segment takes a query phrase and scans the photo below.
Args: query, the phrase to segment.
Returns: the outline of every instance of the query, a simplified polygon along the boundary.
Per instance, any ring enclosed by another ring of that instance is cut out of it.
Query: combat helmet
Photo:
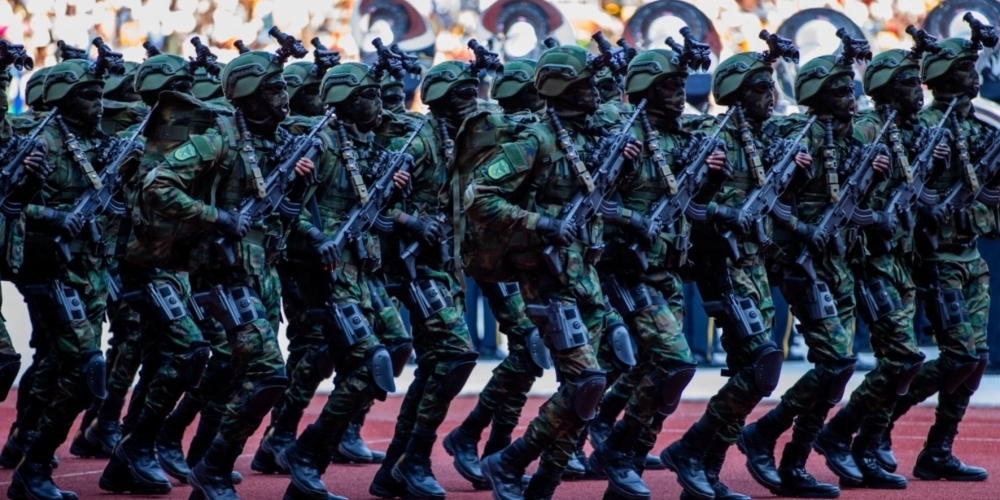
[[[741,86],[752,76],[760,72],[773,73],[773,64],[779,58],[797,63],[799,59],[799,53],[790,40],[769,33],[763,29],[758,36],[768,42],[769,49],[763,53],[755,52],[748,52],[737,54],[726,59],[718,64],[713,75],[712,88],[713,98],[718,105],[730,106],[739,98]]]
[[[894,77],[899,73],[907,69],[914,69],[919,70],[921,58],[925,52],[938,53],[941,49],[934,38],[922,30],[918,30],[910,24],[905,31],[915,38],[915,44],[912,50],[896,49],[887,50],[876,55],[866,67],[863,78],[863,87],[866,94],[873,95],[888,87]]]
[[[105,44],[101,38],[95,38],[92,44],[98,47],[98,58],[92,62],[86,59],[71,59],[63,61],[52,67],[43,82],[42,98],[45,103],[52,103],[64,98],[79,86],[94,82],[99,83],[103,86],[105,75],[122,76],[125,70],[124,62],[120,53],[114,52]]]
[[[272,27],[269,31],[269,35],[275,38],[282,46],[274,53],[263,51],[249,51],[242,53],[227,64],[222,72],[222,81],[224,96],[230,102],[254,94],[261,85],[276,76],[281,76],[286,60],[292,56],[299,58],[303,57],[308,53],[298,40],[281,32],[277,27]]]
[[[193,83],[193,76],[185,59],[177,55],[161,53],[148,58],[140,65],[135,77],[134,88],[137,93],[157,92],[165,88],[174,81],[184,79]]]
[[[357,89],[380,86],[380,78],[376,78],[375,71],[366,64],[355,62],[347,62],[330,69],[323,78],[320,87],[320,97],[323,103],[329,105],[336,105],[346,100]]]
[[[670,50],[662,49],[652,49],[636,56],[629,65],[625,85],[625,89],[628,94],[643,92],[659,80],[671,76],[681,76],[685,77],[689,74],[686,66],[681,64],[678,54]]]
[[[475,52],[475,59],[468,63],[457,61],[449,61],[433,66],[427,71],[421,84],[421,100],[427,104],[445,97],[454,87],[466,82],[479,83],[478,73],[482,70],[490,72],[502,72],[504,68],[498,59],[497,54],[489,51],[479,44],[476,40],[472,38],[467,45]]]
[[[189,69],[192,73],[193,81],[191,92],[198,100],[208,100],[223,96],[222,92],[220,76],[224,67],[217,62],[217,57],[209,48],[201,42],[200,37],[196,36],[191,38],[191,44],[196,48],[196,57],[191,60]]]
[[[33,108],[44,104],[43,99],[43,83],[47,74],[51,71],[52,67],[45,67],[34,72],[29,78],[25,86],[25,100],[28,106]]]
[[[994,27],[982,23],[974,18],[968,11],[963,18],[970,26],[972,30],[971,40],[960,38],[950,38],[939,42],[940,49],[936,54],[931,54],[924,58],[921,67],[921,77],[924,83],[931,84],[937,79],[949,73],[954,65],[964,60],[977,60],[979,53],[985,46],[991,48],[997,46],[998,38]]]
[[[540,95],[544,97],[554,97],[561,94],[578,82],[594,77],[600,68],[591,67],[590,62],[592,55],[587,49],[573,45],[562,45],[545,51],[538,60],[535,72],[535,85]]]
[[[490,92],[490,97],[495,100],[503,99],[515,96],[525,87],[532,84],[534,80],[535,71],[537,66],[537,61],[529,59],[518,59],[520,60],[509,61],[504,64],[504,72],[494,80]]]
[[[811,60],[803,65],[796,76],[794,86],[794,95],[798,104],[811,107],[813,101],[827,83],[841,76],[855,77],[853,65],[856,60],[871,60],[872,56],[869,46],[866,40],[854,38],[848,35],[844,29],[840,28],[837,32],[843,43],[843,50],[840,56],[831,55],[821,56]]]

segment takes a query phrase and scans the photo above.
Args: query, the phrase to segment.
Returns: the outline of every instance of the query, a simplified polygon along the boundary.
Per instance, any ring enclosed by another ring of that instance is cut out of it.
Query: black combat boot
[[[881,435],[873,436],[867,436],[859,433],[854,440],[851,449],[854,460],[863,478],[859,486],[875,489],[906,489],[907,481],[905,477],[887,472],[879,466],[875,457]],[[854,487],[855,483],[849,483],[842,480],[841,487]]]
[[[258,449],[255,454],[251,462],[251,469],[262,474],[289,474],[289,470],[282,466],[278,458],[282,451],[296,441],[295,430],[275,425],[267,429]]]
[[[99,404],[95,404],[85,412],[81,420],[80,426],[74,436],[69,450],[72,455],[83,458],[97,458],[104,459],[111,458],[109,454],[104,453],[100,446],[94,445],[87,440],[85,433],[87,429],[97,417],[98,409]]]
[[[614,427],[602,445],[596,449],[593,455],[595,466],[606,474],[609,482],[609,487],[622,497],[629,500],[648,500],[651,494],[649,489],[635,469],[634,450],[641,429],[627,426],[624,421],[619,421]]]
[[[562,471],[558,470],[552,470],[544,464],[540,464],[537,471],[531,477],[524,491],[524,498],[531,500],[552,500],[555,491],[561,482]]]
[[[483,475],[491,484],[495,500],[523,500],[522,484],[525,468],[541,454],[541,448],[529,445],[523,438],[519,438],[501,452],[490,455],[483,459],[482,464]]]
[[[396,462],[399,460],[406,448],[408,441],[398,436],[394,435],[386,451],[386,456],[371,483],[369,489],[369,493],[374,496],[387,499],[402,497],[407,494],[406,484],[396,480],[392,476],[392,471]]]
[[[891,433],[895,424],[891,423],[884,431],[875,455],[878,464],[886,471],[892,473],[896,472],[898,465],[892,450],[892,446]]]
[[[16,468],[24,456],[31,444],[37,439],[38,435],[37,431],[26,430],[22,426],[11,431],[0,454],[0,465],[4,468],[11,469]]]
[[[41,463],[24,459],[14,472],[11,485],[8,489],[8,497],[13,498],[23,493],[23,498],[28,498],[32,500],[63,500],[63,492],[58,489],[51,478],[52,470],[49,462]]]
[[[774,455],[777,439],[782,433],[791,427],[794,415],[783,403],[779,404],[758,421],[745,426],[742,432],[737,438],[737,447],[746,457],[746,466],[752,477],[761,485],[773,492],[781,486],[781,481],[777,472]]]
[[[190,472],[190,468],[186,463],[181,442],[183,435],[183,429],[177,429],[170,425],[165,424],[161,427],[154,444],[157,460],[160,466],[166,474],[184,484],[187,484],[187,477]]]
[[[691,497],[696,500],[710,500],[714,498],[715,493],[705,474],[704,458],[709,446],[713,441],[721,423],[704,414],[684,435],[681,439],[673,443],[661,452],[660,457],[668,469],[676,473],[678,482]]]
[[[628,399],[616,396],[614,392],[606,393],[600,404],[599,410],[597,415],[590,423],[588,431],[591,444],[595,450],[606,440],[621,413],[627,405]]]
[[[232,479],[233,466],[241,450],[240,446],[230,444],[220,439],[216,439],[212,443],[201,460],[191,469],[188,480],[193,489],[191,496],[198,499],[198,493],[206,500],[239,500]]]
[[[575,451],[568,461],[566,468],[563,473],[563,477],[568,480],[588,480],[605,479],[606,477],[603,471],[592,466],[584,448],[589,432],[589,423],[587,423],[580,435],[575,442]]]
[[[785,445],[778,471],[781,483],[777,491],[771,492],[779,496],[797,498],[838,498],[841,490],[835,485],[820,483],[805,470],[805,466],[810,450],[810,444],[789,442]]]
[[[392,469],[392,477],[398,481],[406,484],[407,490],[411,497],[426,499],[444,499],[446,495],[445,491],[436,480],[432,468],[430,456],[433,445],[436,439],[436,435],[430,435],[414,432],[411,437],[404,454]]]
[[[115,446],[122,437],[120,423],[116,420],[96,418],[86,430],[84,434],[86,440],[93,446],[99,449],[103,453],[105,457],[110,457],[114,450]]]
[[[713,488],[716,500],[752,500],[749,496],[734,492],[720,480],[720,475],[726,456],[727,451],[730,445],[716,438],[705,457],[705,465],[706,477]],[[681,498],[685,498],[683,494]]]
[[[367,410],[356,416],[348,426],[342,436],[336,450],[338,458],[342,458],[346,462],[351,462],[359,464],[381,463],[385,457],[384,453],[372,450],[367,447],[360,435],[360,431],[364,423]],[[335,464],[340,462],[335,459]]]
[[[185,459],[189,467],[193,467],[198,464],[214,441],[221,423],[221,416],[214,415],[206,417],[206,412],[202,412],[195,434],[189,446],[188,453]],[[235,485],[240,484],[243,479],[242,474],[236,471],[231,471],[231,482]]]
[[[913,471],[915,477],[925,480],[936,480],[943,479],[951,481],[985,481],[989,475],[985,469],[979,467],[967,466],[952,454],[952,446],[958,432],[956,424],[936,424],[930,428],[925,445],[917,458]]]
[[[282,467],[290,470],[291,484],[286,496],[291,492],[302,494],[301,498],[311,498],[318,499],[325,498],[329,493],[321,477],[329,462],[329,457],[325,450],[325,437],[321,428],[315,425],[309,425],[298,439],[284,449],[279,456],[278,460]]]
[[[481,472],[481,460],[490,455],[500,452],[512,443],[512,433],[515,426],[498,425],[494,422],[491,427],[489,436],[486,442],[479,463]],[[483,481],[473,483],[474,490],[489,491],[493,488],[490,483],[484,477]],[[529,476],[524,477],[530,480]]]
[[[170,482],[157,463],[153,449],[152,438],[145,439],[133,432],[116,445],[115,452],[105,469],[99,483],[101,489],[115,493],[129,492],[138,495],[157,495],[169,493],[172,489]],[[141,424],[137,424],[137,429],[141,429]]]
[[[827,467],[839,477],[842,486],[853,487],[860,486],[863,478],[855,459],[858,455],[853,452],[851,444],[852,436],[858,429],[860,425],[860,419],[856,418],[846,407],[838,411],[820,431],[813,443],[813,448],[816,452],[825,457]]]
[[[477,446],[478,436],[471,436],[466,433],[462,425],[451,431],[443,440],[443,446],[447,453],[454,458],[453,463],[456,469],[462,477],[471,482],[474,486],[478,484],[485,484],[485,479],[482,474]]]

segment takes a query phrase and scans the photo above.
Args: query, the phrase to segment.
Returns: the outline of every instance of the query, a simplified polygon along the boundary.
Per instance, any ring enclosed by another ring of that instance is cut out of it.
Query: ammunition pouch
[[[365,363],[368,369],[371,380],[370,388],[374,398],[384,402],[388,393],[396,392],[392,360],[384,345],[379,344],[371,347],[366,350],[366,359]]]
[[[541,329],[555,351],[563,351],[579,347],[589,342],[589,335],[578,308],[575,304],[571,305],[563,305],[559,300],[551,299],[547,306],[532,304],[526,306],[526,314],[537,323],[541,323]]]
[[[65,284],[60,280],[56,279],[44,284],[29,284],[24,287],[26,299],[35,303],[40,313],[45,314],[54,311],[61,325],[68,325],[78,321],[82,321],[87,319],[86,309],[77,290]]]
[[[599,370],[585,369],[578,377],[575,391],[572,397],[573,407],[578,418],[583,421],[588,421],[594,418],[599,403],[604,394],[607,382],[605,373]]]
[[[601,283],[602,291],[612,307],[625,318],[629,318],[639,311],[656,304],[662,304],[666,302],[657,294],[650,294],[645,284],[636,280],[632,283],[628,283],[612,274],[608,274]]]
[[[722,294],[720,300],[704,302],[704,308],[707,314],[718,319],[725,332],[734,334],[736,339],[743,339],[765,333],[766,331],[762,316],[755,302],[750,298],[739,297],[730,291]]]
[[[828,286],[825,282],[818,280],[812,280],[808,278],[786,275],[784,279],[789,295],[789,301],[793,304],[795,315],[805,321],[818,321],[836,316],[837,312],[836,304]]]
[[[270,376],[261,381],[254,383],[253,391],[244,401],[240,411],[253,422],[257,422],[269,413],[273,407],[286,391],[289,384],[289,379],[284,376]]]
[[[680,401],[683,391],[691,381],[696,371],[696,365],[687,363],[673,363],[666,373],[662,374],[657,377],[655,394],[657,401],[657,411],[660,415],[667,416],[673,413],[676,409]]]
[[[146,283],[141,290],[126,292],[123,296],[123,300],[139,312],[143,316],[148,319],[156,318],[161,323],[171,323],[188,315],[188,310],[175,288],[168,283]]]
[[[102,352],[98,349],[92,349],[80,353],[80,357],[81,369],[85,384],[85,388],[80,388],[86,390],[96,398],[102,400],[107,396],[106,387],[106,363]]]
[[[607,342],[611,349],[611,359],[609,360],[616,370],[623,372],[628,372],[637,364],[635,353],[636,347],[625,325],[621,323],[608,324],[604,331],[603,342]]]
[[[895,311],[904,308],[901,302],[893,299],[889,292],[891,285],[886,280],[878,278],[866,281],[856,281],[856,288],[857,306],[862,318],[867,325],[871,325]]]
[[[534,376],[541,377],[545,369],[552,368],[553,364],[551,355],[540,334],[538,328],[533,328],[526,337],[525,341],[529,356],[529,362],[531,370]]]
[[[332,345],[339,350],[348,350],[365,338],[374,334],[370,324],[358,304],[350,303],[341,305],[328,302],[323,309],[314,309],[306,312],[306,316],[309,320],[321,323],[327,327]]]
[[[831,365],[818,365],[817,367],[821,372],[822,379],[826,381],[828,390],[827,401],[831,404],[837,404],[843,397],[847,383],[855,372],[855,365],[857,358],[853,356],[848,356],[840,358]]]
[[[447,293],[437,281],[431,280],[414,280],[406,283],[407,291],[406,298],[408,299],[407,308],[414,320],[423,321],[438,313],[448,307],[453,307],[454,303],[449,293]]]
[[[934,333],[939,334],[969,321],[966,309],[966,301],[961,289],[951,289],[931,288],[924,293],[924,308],[926,316]]]
[[[228,332],[248,324],[260,318],[260,316],[254,302],[255,298],[259,301],[255,291],[245,286],[236,286],[225,288],[221,285],[214,285],[209,291],[192,294],[192,301],[201,311],[198,317],[205,318],[207,313],[222,325],[224,329]]]

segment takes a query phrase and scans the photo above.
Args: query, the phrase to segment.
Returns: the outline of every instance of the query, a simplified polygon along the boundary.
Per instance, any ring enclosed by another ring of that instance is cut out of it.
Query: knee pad
[[[224,329],[228,332],[248,324],[260,318],[260,314],[254,304],[260,300],[255,291],[245,286],[236,286],[225,288],[221,285],[213,285],[209,291],[192,294],[192,302],[202,311],[194,316],[201,318],[206,317],[205,312],[218,321]]]
[[[16,353],[11,354],[0,354],[0,402],[4,401],[8,395],[9,391],[16,379],[21,366],[21,355]]]
[[[537,328],[532,328],[525,338],[526,345],[529,356],[532,372],[537,377],[542,376],[543,372],[553,366],[551,355],[540,334]]]
[[[980,357],[968,355],[944,355],[951,359],[953,367],[950,371],[943,373],[944,379],[944,390],[949,394],[953,393],[967,381],[978,369],[981,359]],[[978,379],[975,384],[978,388]]]
[[[845,391],[846,385],[854,373],[855,369],[856,357],[851,356],[842,357],[829,365],[820,365],[819,367],[823,372],[826,383],[828,389],[827,400],[831,405],[836,404],[842,399]]]
[[[644,309],[653,305],[664,303],[664,299],[655,293],[651,294],[645,284],[637,280],[626,280],[617,278],[614,274],[608,274],[601,283],[602,291],[606,298],[606,302],[620,314],[627,318]]]
[[[284,376],[272,376],[254,383],[253,392],[245,399],[242,409],[242,413],[254,421],[261,419],[270,412],[273,407],[286,391],[290,380]]]
[[[106,397],[106,384],[107,370],[105,359],[102,352],[98,349],[92,349],[80,353],[80,357],[81,369],[84,379],[86,390],[95,397],[102,400]]]
[[[611,348],[611,362],[615,369],[624,373],[630,371],[637,363],[635,355],[636,346],[627,329],[623,323],[614,323],[607,326],[604,332],[603,341],[608,343]]]
[[[478,357],[478,353],[469,351],[458,355],[443,363],[447,366],[445,374],[441,380],[438,389],[438,395],[446,399],[450,400],[457,396],[464,386],[476,365],[476,361]]]
[[[189,387],[196,388],[200,386],[208,361],[211,357],[210,342],[203,340],[198,340],[191,343],[183,362],[183,372],[185,381]]]
[[[783,278],[790,295],[789,300],[795,307],[795,315],[803,320],[818,321],[836,316],[837,312],[835,300],[826,283],[822,281],[788,275]]]
[[[897,395],[901,396],[907,393],[912,382],[916,377],[922,367],[925,356],[921,353],[915,353],[910,355],[907,359],[903,361],[901,370],[897,380],[895,391]]]
[[[974,392],[979,388],[981,380],[989,363],[989,351],[979,352],[979,362],[974,372],[966,379],[965,384],[968,389]]]
[[[683,392],[694,376],[696,371],[696,365],[692,363],[684,363],[674,362],[665,374],[661,374],[658,378],[656,389],[657,403],[657,412],[661,415],[666,416],[671,414],[676,410]]]
[[[770,396],[776,387],[779,381],[781,369],[784,357],[782,352],[773,341],[769,341],[756,348],[754,352],[752,366],[754,388],[757,393],[765,397]]]
[[[392,361],[391,357],[385,346],[380,344],[366,349],[366,359],[365,364],[369,370],[370,382],[369,386],[373,393],[374,398],[384,402],[388,393],[395,392],[395,382]]]
[[[390,346],[386,347],[389,353],[391,359],[392,369],[394,377],[399,377],[404,369],[406,364],[409,360],[413,352],[413,344],[408,340],[407,340],[397,342]]]
[[[856,294],[858,310],[866,324],[870,325],[897,310],[901,310],[904,306],[898,300],[894,300],[890,292],[892,285],[882,278],[876,278],[866,282],[856,281]]]
[[[519,284],[516,282],[503,282],[499,283],[483,282],[477,282],[481,289],[483,296],[490,300],[500,300],[509,298],[520,293]]]
[[[598,406],[606,388],[607,381],[605,373],[599,370],[589,369],[585,369],[578,378],[575,390],[572,399],[573,408],[578,418],[583,421],[589,421],[594,418]]]
[[[407,295],[408,301],[407,308],[414,320],[421,321],[425,320],[438,313],[448,307],[454,305],[452,298],[436,280],[415,280],[407,283]]]
[[[526,312],[529,317],[542,324],[544,334],[556,351],[563,351],[575,348],[588,343],[589,335],[577,305],[565,305],[556,299],[551,299],[548,305],[544,306],[535,304],[526,305]]]
[[[966,311],[966,304],[964,295],[960,289],[929,289],[924,297],[925,307],[925,314],[934,332],[939,333],[968,322],[969,318]]]

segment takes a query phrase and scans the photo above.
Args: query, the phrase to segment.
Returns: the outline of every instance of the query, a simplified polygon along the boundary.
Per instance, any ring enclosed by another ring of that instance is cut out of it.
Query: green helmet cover
[[[913,59],[910,51],[899,49],[891,49],[880,53],[873,57],[872,61],[866,67],[863,78],[863,84],[864,92],[868,95],[873,95],[879,90],[889,85],[895,75],[906,69],[919,69],[919,62]]]
[[[303,87],[310,84],[320,84],[323,76],[319,74],[319,67],[312,62],[306,61],[297,61],[286,66],[283,71],[282,75],[287,85],[287,90],[290,100],[294,98],[295,94]]]
[[[357,89],[380,86],[380,82],[374,78],[368,65],[355,62],[346,62],[338,65],[330,69],[323,77],[320,88],[320,95],[324,104],[335,105],[347,99]]]
[[[544,97],[553,97],[561,94],[574,84],[578,82],[596,76],[589,66],[589,51],[582,47],[573,45],[564,45],[546,50],[539,59],[535,72],[535,85],[540,95]]]
[[[192,93],[198,100],[205,100],[217,97],[221,97],[221,81],[219,77],[213,75],[203,68],[199,68],[194,75],[194,82],[192,86]],[[221,64],[215,62],[220,74],[224,68]]]
[[[281,74],[283,69],[276,55],[265,51],[251,51],[240,55],[228,63],[222,73],[222,81],[224,96],[230,101],[251,95],[265,82],[271,77]]]
[[[104,93],[108,94],[117,90],[124,84],[130,85],[134,85],[135,76],[139,68],[140,64],[132,61],[125,61],[124,63],[125,71],[122,77],[113,77],[105,79]]]
[[[795,98],[798,104],[810,107],[810,101],[818,95],[825,84],[841,76],[846,75],[853,78],[855,74],[852,67],[841,64],[839,56],[828,55],[815,58],[804,64],[799,70],[795,78],[794,91]]]
[[[135,76],[134,88],[136,92],[156,92],[161,90],[174,80],[183,79],[193,81],[193,77],[190,73],[188,63],[184,58],[171,54],[160,54],[151,57],[141,63]]]
[[[954,64],[965,59],[978,59],[978,53],[973,42],[962,38],[949,38],[938,43],[941,50],[936,54],[930,53],[924,55],[921,66],[921,78],[923,82],[929,84],[934,80],[948,73]]]
[[[76,88],[82,85],[95,82],[101,84],[103,89],[104,80],[96,76],[90,68],[91,62],[85,59],[71,59],[59,63],[51,68],[43,83],[43,102],[50,103],[57,101],[67,96]]]
[[[25,96],[26,94],[26,103],[30,106],[34,106],[43,103],[42,97],[43,95],[43,83],[46,76],[51,70],[51,67],[46,67],[36,71],[31,75],[26,83]]]
[[[428,104],[445,96],[453,88],[462,83],[469,82],[478,83],[478,78],[469,71],[466,63],[459,61],[447,61],[430,68],[425,75],[421,85],[421,99],[423,103]]]
[[[739,90],[746,81],[753,75],[762,71],[773,73],[773,67],[765,59],[763,54],[756,52],[745,52],[730,57],[718,64],[713,74],[712,89],[713,97],[716,103],[723,106],[732,105],[737,99],[739,95]]]
[[[495,78],[490,91],[490,97],[495,100],[512,97],[519,93],[525,87],[533,83],[537,62],[530,59],[512,60],[504,63],[504,70],[502,74]]]
[[[679,56],[674,51],[663,49],[652,49],[636,56],[629,65],[626,77],[625,90],[627,94],[641,92],[652,86],[655,82],[663,78],[674,76],[688,77],[688,70],[680,64]]]
[[[381,81],[380,85],[382,89],[393,87],[404,87],[404,83],[402,80],[398,80],[394,78],[386,72]]]

